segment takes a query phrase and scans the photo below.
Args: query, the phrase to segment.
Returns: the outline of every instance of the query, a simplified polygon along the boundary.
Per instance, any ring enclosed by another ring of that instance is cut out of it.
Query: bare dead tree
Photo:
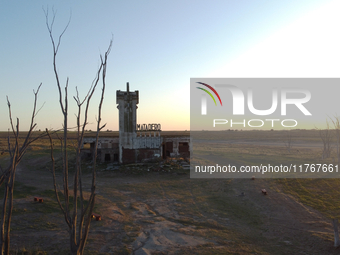
[[[333,124],[335,131],[335,138],[337,154],[337,160],[339,165],[340,163],[340,121],[338,116],[333,117],[335,118],[331,118],[331,120]]]
[[[332,131],[329,126],[329,122],[330,121],[326,120],[326,129],[319,129],[319,135],[322,140],[323,144],[323,148],[322,159],[330,158],[332,149],[333,136]]]
[[[15,176],[17,168],[23,157],[29,145],[35,141],[47,134],[45,133],[41,133],[37,136],[33,137],[32,134],[36,126],[35,119],[36,115],[40,111],[36,109],[39,90],[42,84],[40,84],[36,92],[33,89],[34,95],[34,105],[32,113],[30,126],[27,134],[23,142],[20,144],[19,137],[19,119],[17,118],[16,122],[16,126],[14,126],[11,109],[11,105],[9,100],[7,96],[7,102],[9,113],[9,117],[11,128],[13,135],[14,142],[12,145],[11,141],[10,132],[8,138],[8,149],[10,156],[9,165],[6,170],[1,172],[0,179],[0,185],[4,184],[4,193],[2,211],[1,216],[0,247],[1,255],[9,255],[10,245],[10,230],[11,220],[13,208],[13,193],[15,181]]]
[[[76,87],[76,96],[73,97],[76,102],[78,109],[76,116],[77,124],[77,144],[76,149],[75,172],[73,178],[73,200],[71,205],[70,199],[72,200],[69,181],[69,165],[67,148],[68,144],[67,134],[68,130],[68,83],[69,79],[67,77],[65,88],[65,92],[63,96],[56,63],[56,58],[60,44],[61,39],[69,24],[69,21],[60,36],[56,44],[52,34],[53,25],[55,18],[55,12],[53,12],[52,22],[49,24],[48,13],[49,12],[45,11],[46,22],[53,48],[53,64],[56,81],[59,94],[59,104],[64,117],[63,126],[63,137],[61,142],[62,158],[62,176],[63,188],[62,195],[64,199],[63,203],[59,196],[59,189],[57,186],[55,171],[55,162],[53,154],[53,144],[52,137],[49,135],[51,147],[51,154],[53,182],[56,198],[60,208],[64,215],[65,220],[67,224],[70,238],[70,248],[71,254],[83,254],[89,231],[91,221],[91,217],[95,203],[96,177],[96,163],[99,133],[104,128],[106,124],[101,126],[101,110],[104,97],[107,60],[112,44],[112,38],[104,56],[100,56],[101,63],[97,71],[96,76],[87,94],[83,100],[80,100],[78,90]],[[88,112],[91,99],[101,77],[102,83],[102,90],[100,102],[98,108],[98,114],[95,145],[94,150],[92,172],[91,191],[86,207],[85,204],[84,191],[82,179],[81,156],[81,150],[83,142],[84,134],[88,119]],[[82,106],[85,106],[83,122],[81,120]]]
[[[338,226],[338,219],[332,219],[333,228],[334,232],[334,247],[339,247],[340,245],[339,235]]]
[[[293,145],[293,136],[291,131],[285,131],[284,137],[283,139],[285,146],[289,153],[291,152],[291,149]]]

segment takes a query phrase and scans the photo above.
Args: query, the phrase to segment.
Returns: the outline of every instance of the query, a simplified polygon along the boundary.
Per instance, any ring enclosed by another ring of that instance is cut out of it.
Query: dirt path
[[[253,181],[241,179],[230,182],[226,188],[232,190],[229,196],[233,203],[245,205],[249,211],[259,212],[262,224],[254,229],[241,219],[223,218],[218,215],[205,212],[200,202],[200,198],[192,193],[192,184],[196,181],[185,178],[181,179],[187,188],[188,200],[193,208],[198,212],[192,223],[188,224],[186,216],[178,208],[183,208],[183,204],[164,188],[163,184],[165,181],[162,176],[159,181],[159,192],[151,198],[144,199],[134,192],[127,194],[125,203],[129,204],[133,209],[131,216],[135,225],[140,229],[131,234],[136,238],[129,246],[135,254],[154,254],[158,252],[166,254],[179,254],[187,247],[195,247],[210,244],[216,247],[220,246],[216,239],[197,235],[197,223],[214,225],[235,230],[244,235],[253,237],[257,235],[259,240],[255,240],[256,243],[262,242],[270,246],[268,254],[289,254],[290,250],[297,254],[337,254],[337,250],[332,247],[332,228],[330,222],[316,211],[301,204],[289,196],[280,192],[277,187],[271,188],[272,183],[265,180],[257,180]],[[218,189],[225,187],[215,183],[211,187],[217,188],[216,192],[226,192]],[[268,196],[261,195],[261,188],[267,188]],[[133,183],[135,178],[127,178],[129,182]],[[113,179],[112,186],[116,183]],[[141,182],[141,179],[135,181]]]
[[[241,199],[252,201],[254,206],[261,211],[261,215],[264,223],[262,227],[261,235],[267,239],[271,240],[281,246],[289,247],[297,253],[294,254],[338,254],[338,251],[332,247],[333,235],[331,220],[324,217],[317,211],[300,203],[290,196],[281,192],[279,188],[269,181],[264,179],[260,180],[251,181],[239,179],[234,181],[234,187],[236,194],[242,190],[246,195]],[[261,188],[267,189],[268,195],[261,195]]]

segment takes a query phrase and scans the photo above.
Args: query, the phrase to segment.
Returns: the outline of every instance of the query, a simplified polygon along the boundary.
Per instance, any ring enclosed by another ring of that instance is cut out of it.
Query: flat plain
[[[338,250],[333,247],[333,234],[331,219],[340,217],[339,179],[271,178],[267,179],[190,179],[189,170],[182,168],[186,160],[179,158],[173,158],[165,161],[118,166],[111,163],[98,163],[97,172],[97,197],[95,211],[103,217],[101,221],[92,220],[90,232],[85,254],[338,254]],[[41,139],[31,146],[20,165],[16,177],[14,207],[11,229],[11,245],[13,254],[68,254],[68,236],[66,223],[55,199],[50,168],[49,145],[47,139]],[[229,140],[228,145],[209,152],[204,148],[195,156],[203,160],[206,153],[222,155],[235,164],[257,164],[263,158],[269,158],[274,163],[294,161],[306,162],[335,163],[336,151],[335,146],[330,158],[322,159],[322,144],[318,130],[292,130],[293,142],[289,152],[285,143],[286,132],[282,131],[230,131],[223,132],[223,137]],[[0,133],[0,161],[3,168],[8,164],[7,133]],[[83,162],[83,175],[85,190],[89,191],[91,176],[90,168],[91,162]],[[33,201],[34,196],[43,197],[44,203],[38,203]],[[168,135],[186,135],[190,132],[170,132]],[[117,136],[112,132],[103,132],[103,136]],[[72,165],[72,146],[70,146],[70,165]],[[70,133],[70,142],[74,141],[74,133]],[[268,191],[267,195],[262,194],[263,187]],[[62,177],[59,170],[57,177]],[[58,149],[54,154],[58,157]]]

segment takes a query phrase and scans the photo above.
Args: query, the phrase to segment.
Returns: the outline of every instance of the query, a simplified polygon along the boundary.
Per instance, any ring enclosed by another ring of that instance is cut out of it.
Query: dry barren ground
[[[250,180],[246,179],[223,180],[191,179],[176,161],[160,165],[125,166],[118,169],[113,167],[110,171],[99,171],[97,181],[97,203],[94,211],[102,216],[102,221],[92,221],[86,254],[263,254],[338,254],[339,250],[333,247],[333,236],[330,221],[318,212],[300,203],[290,196],[282,192],[279,184],[273,180],[263,179]],[[47,159],[27,157],[18,171],[11,237],[12,254],[68,254],[69,241],[65,222],[51,191],[52,183],[52,176],[46,168]],[[45,203],[32,202],[35,195],[42,197]],[[261,188],[267,188],[268,195],[261,194]],[[83,176],[89,181],[89,173]]]

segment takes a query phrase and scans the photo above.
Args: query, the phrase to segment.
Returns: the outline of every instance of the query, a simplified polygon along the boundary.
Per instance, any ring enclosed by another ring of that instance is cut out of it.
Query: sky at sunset
[[[9,123],[6,96],[10,99],[13,117],[20,118],[20,130],[27,130],[33,105],[33,91],[42,83],[37,107],[43,106],[36,119],[38,129],[58,129],[62,127],[63,117],[59,106],[58,92],[52,66],[53,51],[45,21],[44,9],[49,9],[49,18],[52,19],[52,6],[56,13],[53,32],[55,39],[59,36],[71,16],[71,22],[62,39],[57,59],[57,64],[62,86],[69,76],[69,126],[75,126],[76,105],[73,97],[77,86],[81,96],[85,96],[95,76],[100,62],[98,57],[105,52],[112,36],[113,43],[107,69],[106,91],[104,100],[102,121],[107,124],[105,129],[118,130],[118,111],[116,103],[116,90],[125,90],[127,81],[130,85],[130,90],[139,90],[139,103],[137,113],[137,123],[160,123],[163,130],[190,130],[190,78],[243,77],[340,77],[340,35],[339,31],[340,19],[340,1],[293,0],[281,1],[248,0],[240,1],[217,0],[213,1],[202,0],[142,1],[22,1],[0,1],[0,114],[1,118],[0,130],[6,131],[10,127]],[[94,96],[89,114],[89,129],[94,130],[100,93],[99,87]]]

